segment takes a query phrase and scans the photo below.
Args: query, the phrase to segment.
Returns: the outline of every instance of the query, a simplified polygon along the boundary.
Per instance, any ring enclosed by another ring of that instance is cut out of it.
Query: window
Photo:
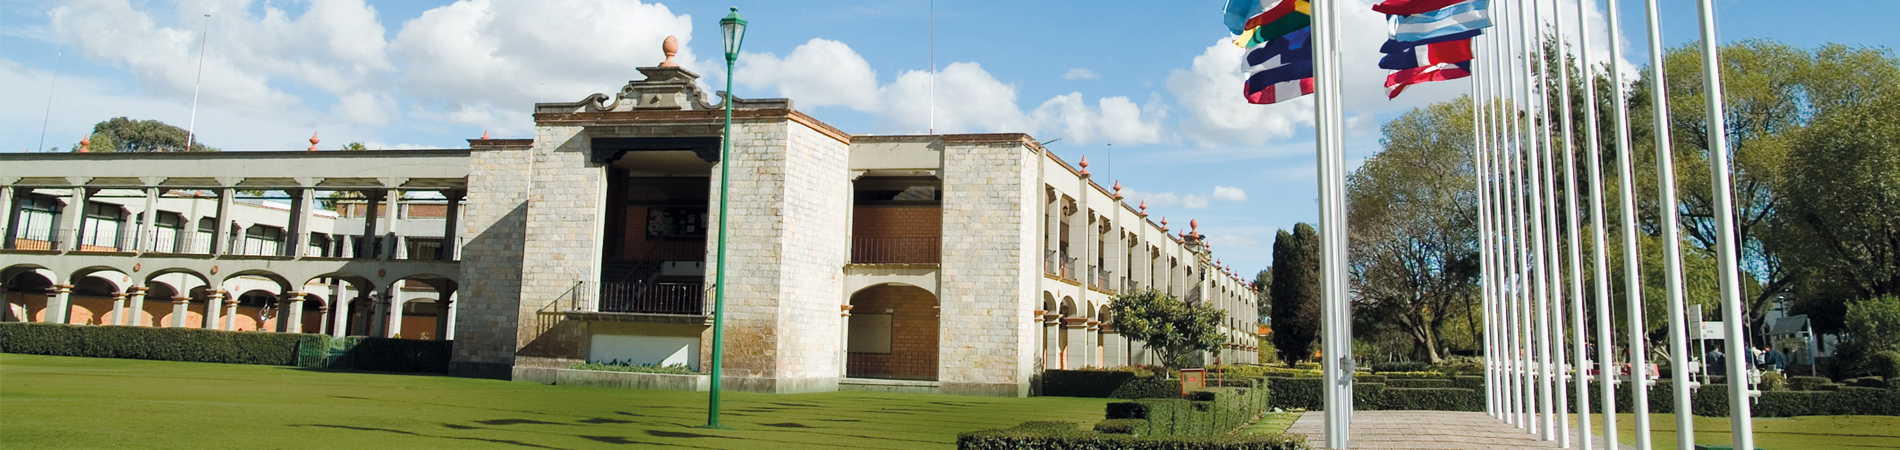
[[[886,313],[878,314],[852,314],[849,319],[849,337],[847,351],[853,353],[872,353],[887,354],[891,353],[892,319],[892,314]]]

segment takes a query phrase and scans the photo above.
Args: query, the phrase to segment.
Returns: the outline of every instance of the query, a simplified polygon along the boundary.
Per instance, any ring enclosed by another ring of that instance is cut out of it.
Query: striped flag
[[[1242,25],[1235,43],[1243,47],[1250,47],[1262,44],[1297,30],[1311,26],[1311,0],[1281,0],[1259,13],[1247,19]]]
[[[1377,12],[1390,15],[1413,15],[1441,9],[1468,0],[1387,0],[1375,5],[1371,8]]]
[[[1428,82],[1452,80],[1466,77],[1470,75],[1470,61],[1457,63],[1444,63],[1418,67],[1395,72],[1389,76],[1385,84],[1389,99],[1395,98],[1409,86]]]
[[[1475,30],[1446,37],[1458,39],[1435,39],[1428,42],[1411,42],[1389,41],[1381,48],[1385,55],[1378,63],[1381,68],[1393,70],[1402,70],[1444,63],[1454,63],[1470,61],[1474,58],[1471,38],[1478,32]]]
[[[1273,104],[1313,93],[1314,87],[1313,53],[1309,44],[1310,28],[1302,28],[1247,50],[1244,55],[1247,67],[1244,94],[1250,104]]]
[[[1488,0],[1469,0],[1440,9],[1413,15],[1393,15],[1388,17],[1391,39],[1399,41],[1408,42],[1419,41],[1474,30],[1491,27],[1491,23],[1488,17]]]

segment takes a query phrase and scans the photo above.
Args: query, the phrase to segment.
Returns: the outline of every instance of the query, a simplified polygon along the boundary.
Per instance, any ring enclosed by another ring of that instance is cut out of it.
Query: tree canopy
[[[1279,231],[1273,246],[1273,263],[1269,289],[1270,293],[1273,345],[1280,353],[1281,359],[1289,365],[1309,359],[1320,331],[1321,291],[1319,241],[1315,228],[1309,224],[1299,222],[1291,233],[1285,230]]]
[[[192,151],[218,151],[218,149],[205,146],[200,139],[192,143],[187,151],[188,132],[181,128],[155,120],[132,120],[126,117],[116,117],[96,124],[89,138],[88,152],[169,152]],[[78,151],[80,147],[76,143],[71,150]]]
[[[1225,312],[1206,303],[1190,305],[1172,296],[1153,289],[1145,289],[1120,294],[1113,298],[1109,306],[1116,328],[1123,336],[1142,341],[1168,368],[1183,368],[1194,353],[1218,348],[1226,339],[1219,331],[1220,324],[1225,320]]]

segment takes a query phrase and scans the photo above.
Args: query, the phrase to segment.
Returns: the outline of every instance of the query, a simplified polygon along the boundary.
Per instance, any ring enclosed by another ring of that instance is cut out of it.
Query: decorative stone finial
[[[84,136],[80,142],[80,147],[78,151],[80,153],[89,153],[89,135]]]
[[[1198,219],[1190,219],[1190,231],[1194,231],[1197,235],[1198,223]]]
[[[1141,201],[1139,205],[1140,213],[1145,215],[1146,206],[1145,203],[1145,199]]]
[[[673,59],[679,48],[679,44],[678,39],[674,36],[669,35],[664,40],[662,44],[663,53],[665,57],[664,61],[659,64],[659,67],[680,67]]]
[[[316,132],[314,132],[309,141],[311,145],[307,150],[313,152],[317,151],[317,145],[320,141]]]
[[[1122,188],[1118,180],[1116,180],[1113,186],[1114,196],[1118,200],[1122,198],[1121,192]]]
[[[480,139],[483,140],[489,140],[490,138],[488,132],[488,130],[484,129],[483,133]]]
[[[1089,164],[1085,154],[1078,163],[1081,169],[1079,172],[1081,176],[1086,177],[1090,176],[1090,173],[1087,169]]]

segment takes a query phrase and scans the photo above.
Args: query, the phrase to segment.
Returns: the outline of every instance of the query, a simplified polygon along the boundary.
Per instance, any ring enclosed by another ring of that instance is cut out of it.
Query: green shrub
[[[642,373],[688,375],[697,375],[701,373],[683,364],[676,364],[664,366],[643,364],[615,360],[607,362],[590,363],[584,362],[574,364],[571,368],[577,370],[587,370]]]
[[[1481,375],[1457,375],[1452,378],[1452,387],[1456,388],[1469,389],[1482,392],[1485,388],[1485,377]]]
[[[1293,378],[1289,377],[1277,378],[1270,377],[1270,388],[1273,392],[1269,403],[1271,407],[1283,409],[1302,409],[1316,411],[1321,410],[1323,406],[1323,392],[1320,378]]]
[[[331,338],[331,356],[325,367],[373,371],[427,373],[447,373],[452,350],[452,341],[430,341],[352,336],[340,339]]]
[[[1867,377],[1863,377],[1846,380],[1842,383],[1847,386],[1884,389],[1889,387],[1889,384],[1882,378],[1878,376],[1871,376]]]
[[[1113,390],[1107,397],[1123,399],[1152,399],[1179,398],[1181,394],[1181,385],[1180,380],[1155,376],[1151,377],[1134,377]]]
[[[1387,380],[1394,379],[1449,379],[1453,376],[1441,372],[1431,371],[1413,371],[1411,372],[1390,372],[1380,373],[1376,376],[1382,377]]]
[[[1890,381],[1900,380],[1900,351],[1889,350],[1875,353],[1871,358],[1871,363],[1872,367],[1878,375],[1885,378]]]
[[[1141,420],[1140,424],[1126,425],[1131,434],[1142,436],[1171,436],[1227,434],[1249,423],[1268,408],[1268,390],[1244,388],[1211,388],[1191,393],[1186,399],[1143,399],[1109,404],[1106,409],[1106,420]],[[1111,429],[1122,429],[1125,424],[1118,422],[1105,426]]]
[[[1137,433],[1138,429],[1147,424],[1147,421],[1142,419],[1106,419],[1094,425],[1094,429],[1097,433],[1120,434],[1126,434],[1133,435]]]
[[[1211,436],[1137,436],[1129,434],[1096,432],[1080,429],[1077,424],[1066,422],[1028,422],[1013,428],[985,430],[961,433],[958,437],[958,450],[1075,450],[1094,449],[1166,450],[1307,450],[1304,435],[1261,435],[1247,434]]]
[[[1776,372],[1769,371],[1762,374],[1760,382],[1756,388],[1764,392],[1783,390],[1787,388],[1787,379],[1781,374]]]
[[[1424,379],[1396,378],[1390,379],[1385,383],[1391,388],[1450,388],[1454,386],[1451,379]]]
[[[1483,411],[1485,406],[1483,394],[1469,389],[1449,388],[1407,388],[1390,387],[1384,389],[1377,410],[1425,410],[1448,411]]]
[[[298,345],[304,338],[305,334],[244,332],[180,328],[165,328],[114,326],[96,326],[9,322],[0,324],[0,352],[44,355],[272,365],[298,365]]]
[[[1371,365],[1372,371],[1376,373],[1395,372],[1421,372],[1432,366],[1429,362],[1415,361],[1400,361],[1398,362],[1390,362],[1376,363]]]
[[[1790,390],[1803,391],[1815,390],[1819,386],[1833,383],[1830,379],[1824,377],[1806,376],[1796,376],[1788,378],[1788,386]]]
[[[1128,371],[1073,370],[1044,370],[1042,376],[1042,395],[1047,396],[1082,397],[1102,398],[1109,397],[1120,387],[1136,377],[1135,373]]]

